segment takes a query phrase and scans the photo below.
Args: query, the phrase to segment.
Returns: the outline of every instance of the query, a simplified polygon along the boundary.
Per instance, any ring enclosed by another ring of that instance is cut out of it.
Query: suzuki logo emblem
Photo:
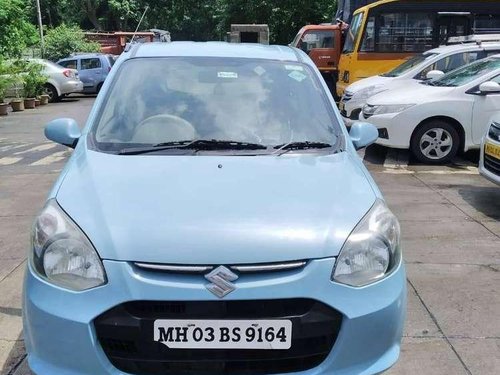
[[[238,279],[238,276],[225,266],[219,266],[204,277],[212,283],[204,286],[215,295],[220,298],[222,298],[236,289],[236,286],[231,282]]]

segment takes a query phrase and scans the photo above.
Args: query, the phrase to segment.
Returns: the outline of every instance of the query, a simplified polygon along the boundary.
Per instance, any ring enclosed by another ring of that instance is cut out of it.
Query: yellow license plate
[[[492,144],[487,142],[485,145],[485,154],[500,159],[500,146]]]

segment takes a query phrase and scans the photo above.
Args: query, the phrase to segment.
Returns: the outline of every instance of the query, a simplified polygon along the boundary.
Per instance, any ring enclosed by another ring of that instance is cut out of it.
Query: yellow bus
[[[344,48],[339,63],[339,76],[337,84],[337,93],[340,97],[348,85],[360,79],[386,72],[399,65],[409,57],[446,43],[449,37],[500,32],[500,1],[496,0],[381,0],[358,9],[354,12],[350,27],[345,36]]]

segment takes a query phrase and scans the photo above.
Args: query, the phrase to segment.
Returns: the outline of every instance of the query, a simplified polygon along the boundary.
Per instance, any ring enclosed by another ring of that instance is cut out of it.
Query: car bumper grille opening
[[[111,363],[119,370],[133,374],[178,374],[195,375],[230,374],[261,375],[305,371],[321,364],[331,351],[339,332],[342,320],[341,313],[318,301],[307,299],[280,299],[276,300],[220,301],[159,302],[155,301],[138,301],[122,304],[97,317],[94,322],[98,340]],[[286,350],[169,349],[164,345],[153,341],[153,323],[157,319],[289,319],[292,323],[292,347]]]
[[[484,165],[485,169],[494,174],[498,176],[500,176],[500,159],[495,158],[488,155],[484,155]]]

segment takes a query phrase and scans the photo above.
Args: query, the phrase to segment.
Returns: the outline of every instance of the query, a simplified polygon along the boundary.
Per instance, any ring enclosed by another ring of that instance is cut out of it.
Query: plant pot
[[[35,107],[35,98],[27,98],[25,99],[24,100],[24,107],[27,109],[34,109]]]
[[[49,95],[44,94],[40,96],[40,105],[47,105],[49,102],[49,97],[50,99]]]
[[[8,108],[9,104],[7,103],[0,103],[0,116],[4,116],[8,114]]]
[[[40,106],[41,102],[41,100],[39,99],[35,99],[35,107],[36,107]]]
[[[15,99],[11,101],[10,104],[14,112],[17,112],[24,111],[24,102],[20,99]]]

